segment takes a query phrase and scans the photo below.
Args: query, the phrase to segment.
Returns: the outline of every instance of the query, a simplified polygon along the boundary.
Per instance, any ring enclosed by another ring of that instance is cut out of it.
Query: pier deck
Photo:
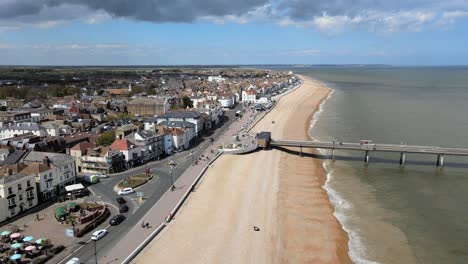
[[[443,166],[445,155],[458,156],[468,156],[468,148],[452,148],[433,146],[429,146],[386,144],[378,144],[373,142],[359,143],[333,142],[309,141],[278,140],[272,139],[270,143],[272,147],[276,146],[287,147],[299,147],[302,155],[302,148],[312,148],[329,149],[332,151],[331,155],[334,160],[335,150],[353,150],[365,152],[364,159],[366,165],[369,161],[369,153],[373,151],[376,152],[393,152],[400,153],[400,164],[404,166],[407,153],[420,154],[426,154],[437,155],[437,159],[436,166]]]

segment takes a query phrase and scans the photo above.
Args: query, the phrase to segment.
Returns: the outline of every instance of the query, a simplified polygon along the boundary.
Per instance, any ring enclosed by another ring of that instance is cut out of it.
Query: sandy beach
[[[214,163],[202,180],[196,192],[191,195],[186,203],[174,220],[136,259],[136,263],[351,263],[348,254],[348,237],[333,214],[333,208],[330,203],[326,191],[322,188],[326,177],[320,161],[309,157],[302,157],[277,150],[269,150],[241,156],[224,155]],[[308,131],[313,114],[331,91],[319,82],[303,76],[304,85],[282,98],[274,109],[252,129],[252,133],[271,130],[273,138],[288,139],[309,139]],[[254,224],[260,228],[259,233],[253,230]]]

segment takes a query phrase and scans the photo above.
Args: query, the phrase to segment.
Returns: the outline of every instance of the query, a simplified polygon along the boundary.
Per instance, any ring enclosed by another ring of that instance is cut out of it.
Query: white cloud
[[[316,16],[309,20],[296,22],[288,18],[279,21],[279,25],[286,26],[294,25],[293,26],[308,28],[312,28],[324,34],[331,36],[337,35],[345,31],[362,30],[370,31],[375,33],[384,34],[390,34],[402,31],[418,31],[422,30],[424,26],[428,25],[433,22],[436,15],[436,13],[428,11],[410,11],[390,12],[368,11],[353,16],[343,15],[338,15],[332,16],[324,13],[320,16]]]
[[[304,49],[302,50],[291,50],[280,52],[279,55],[286,56],[307,56],[318,55],[322,53],[322,51],[321,50],[313,49]]]
[[[463,18],[468,17],[468,11],[449,11],[447,12],[443,12],[438,22],[439,25],[444,26],[450,25],[455,23],[456,21],[457,20]]]

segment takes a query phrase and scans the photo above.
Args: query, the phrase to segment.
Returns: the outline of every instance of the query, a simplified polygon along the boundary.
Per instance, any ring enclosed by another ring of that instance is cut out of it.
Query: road
[[[144,204],[138,205],[136,194],[125,196],[129,206],[129,212],[125,214],[127,219],[118,226],[109,226],[107,221],[100,225],[96,230],[106,228],[110,233],[96,243],[96,250],[98,254],[98,259],[111,250],[115,243],[121,240],[135,225],[139,225],[146,214],[157,202],[170,187],[171,183],[169,167],[165,164],[169,161],[173,159],[176,165],[172,171],[174,182],[182,175],[182,173],[192,165],[192,159],[198,158],[212,143],[209,140],[210,136],[216,140],[222,136],[228,128],[236,119],[234,115],[237,110],[242,110],[240,103],[236,108],[225,112],[225,115],[228,119],[217,129],[200,140],[199,144],[193,148],[176,154],[163,160],[147,164],[155,178],[149,183],[136,189],[137,192],[143,192],[145,200]],[[108,204],[115,208],[119,208],[115,199],[117,195],[113,187],[122,179],[126,176],[142,173],[145,173],[147,166],[144,165],[137,168],[134,168],[122,173],[116,174],[107,179],[103,179],[100,183],[93,185],[90,189],[94,195],[92,197]],[[75,257],[79,258],[82,263],[94,263],[94,252],[95,254],[94,242],[88,241],[71,252],[65,258],[54,261],[54,258],[50,263],[64,263],[71,258]],[[113,216],[118,212],[114,208]],[[91,232],[86,236],[91,237]]]

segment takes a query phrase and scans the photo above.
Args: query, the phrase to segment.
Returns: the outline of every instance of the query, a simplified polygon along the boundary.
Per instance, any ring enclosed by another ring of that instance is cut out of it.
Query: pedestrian
[[[146,223],[146,228],[149,228],[149,222]]]
[[[145,223],[146,222],[142,221],[142,226],[141,224],[142,228],[145,228]]]
[[[40,214],[36,214],[36,221],[39,221],[40,220],[39,215]]]

